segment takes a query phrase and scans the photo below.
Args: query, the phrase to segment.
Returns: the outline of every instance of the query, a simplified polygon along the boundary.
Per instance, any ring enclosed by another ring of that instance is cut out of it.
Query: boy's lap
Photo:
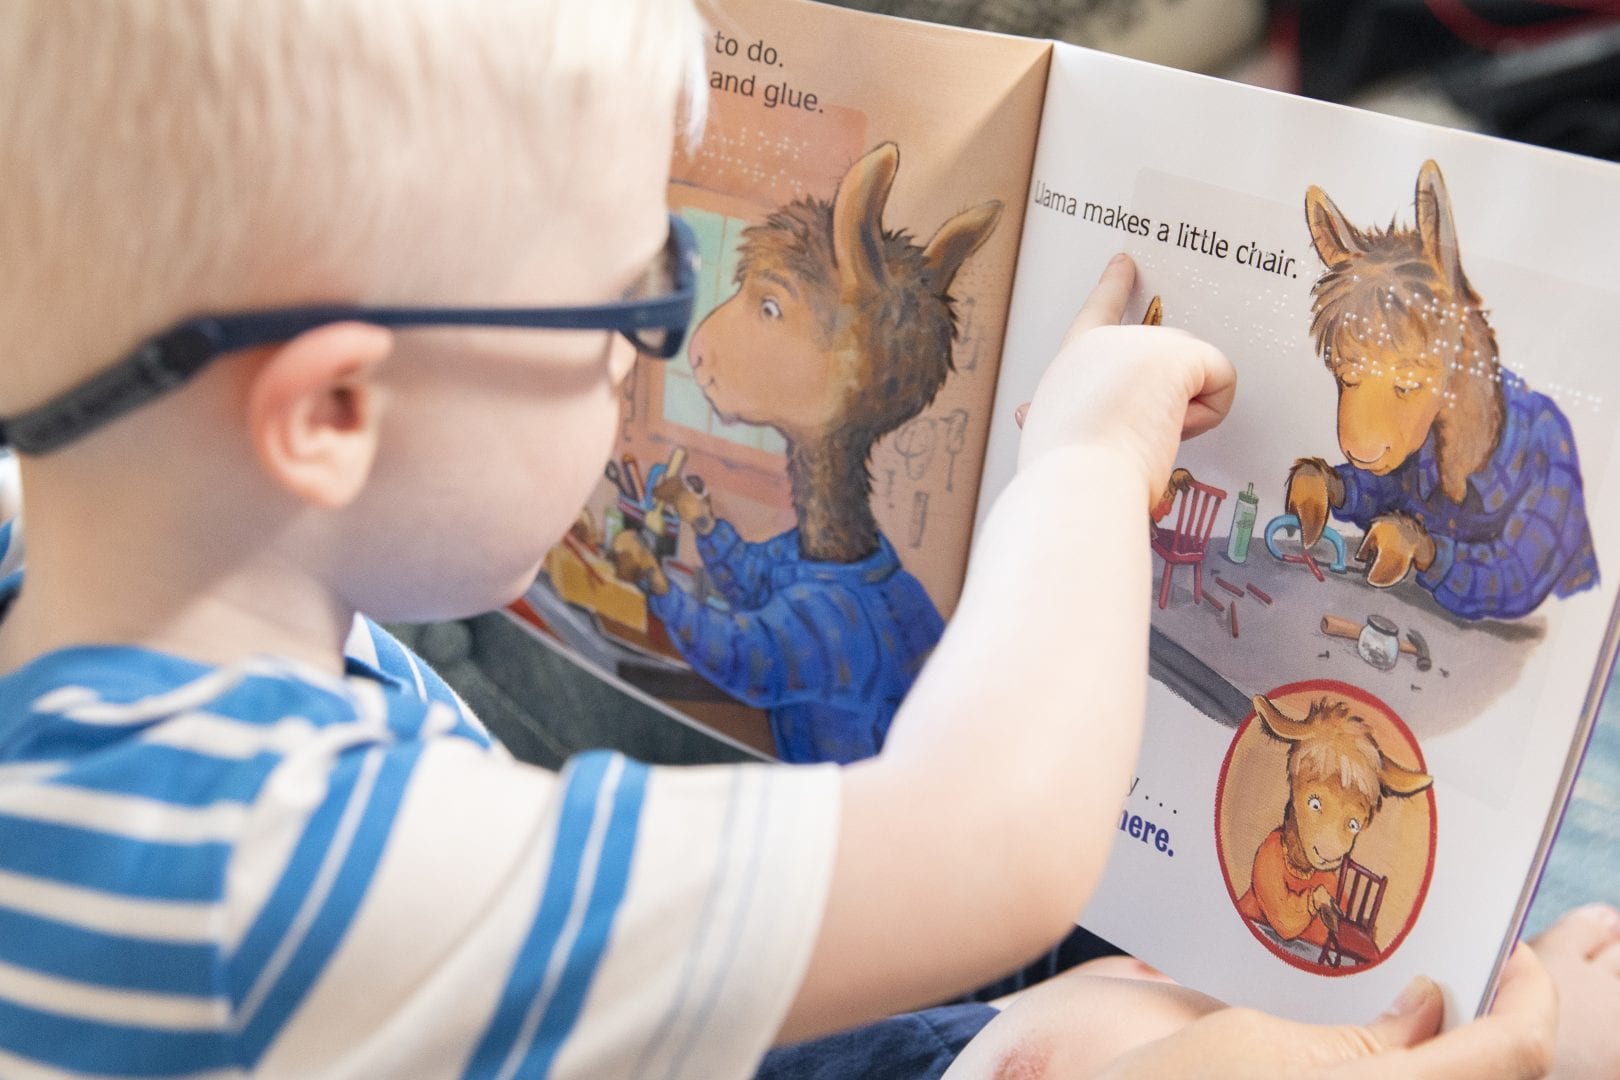
[[[889,1018],[845,1032],[771,1051],[764,1060],[755,1080],[938,1080],[975,1036],[998,1014],[994,1007],[980,1003],[947,1005]]]
[[[1128,969],[1133,977],[1148,969],[1082,928],[1077,927],[1045,956],[953,1003],[892,1017],[845,1032],[770,1052],[755,1080],[937,1080],[956,1062],[971,1041],[1001,1012],[987,1002],[1004,1002],[1076,968],[1107,975]],[[1041,1000],[1056,1001],[1060,991]]]
[[[1019,992],[1000,1009],[983,1003],[958,1003],[900,1015],[842,1033],[770,1052],[755,1080],[943,1080],[965,1080],[1026,1074],[1022,1068],[1051,1065],[1054,1075],[1082,1075],[1140,1045],[1164,1037],[1220,1006],[1218,1002],[1146,972],[1130,958],[1110,957],[1082,965]]]

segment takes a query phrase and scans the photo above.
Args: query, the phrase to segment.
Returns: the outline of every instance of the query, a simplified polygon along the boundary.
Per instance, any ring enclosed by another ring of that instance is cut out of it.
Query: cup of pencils
[[[673,508],[660,503],[653,495],[653,490],[664,476],[678,475],[684,467],[686,452],[685,447],[676,447],[667,462],[654,464],[644,480],[635,454],[626,453],[616,462],[610,460],[604,472],[617,489],[616,505],[626,529],[636,529],[649,550],[659,559],[672,558],[676,553],[680,532],[680,521]]]
[[[679,537],[679,520],[673,512],[657,506],[649,507],[632,501],[621,495],[617,501],[617,506],[622,516],[625,528],[636,530],[650,551],[660,559],[671,557],[675,554]]]

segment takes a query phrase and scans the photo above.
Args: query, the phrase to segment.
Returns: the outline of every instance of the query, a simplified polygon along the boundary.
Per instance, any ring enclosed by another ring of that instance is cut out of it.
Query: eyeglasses
[[[689,326],[694,305],[699,261],[695,237],[684,221],[671,212],[665,251],[652,265],[636,296],[601,305],[537,308],[425,308],[324,305],[203,316],[184,321],[148,339],[115,364],[34,409],[0,421],[0,443],[32,455],[52,451],[184,384],[217,358],[240,349],[285,341],[315,327],[339,321],[357,321],[385,327],[455,326],[618,331],[643,355],[667,360],[679,354]]]

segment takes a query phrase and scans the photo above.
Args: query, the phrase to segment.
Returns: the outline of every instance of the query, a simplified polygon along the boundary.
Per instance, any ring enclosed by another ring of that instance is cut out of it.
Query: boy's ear
[[[272,479],[282,488],[313,505],[333,509],[347,505],[362,491],[375,457],[381,400],[373,378],[376,368],[392,353],[393,334],[385,328],[354,322],[318,326],[275,348],[260,364],[250,382],[247,405],[248,426],[255,453]]]

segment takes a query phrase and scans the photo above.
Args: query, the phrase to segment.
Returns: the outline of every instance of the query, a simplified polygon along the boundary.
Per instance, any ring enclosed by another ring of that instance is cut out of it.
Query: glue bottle
[[[1239,493],[1236,500],[1227,542],[1226,555],[1231,562],[1239,564],[1245,562],[1258,512],[1258,498],[1254,491],[1254,483],[1250,482],[1246,491]]]

